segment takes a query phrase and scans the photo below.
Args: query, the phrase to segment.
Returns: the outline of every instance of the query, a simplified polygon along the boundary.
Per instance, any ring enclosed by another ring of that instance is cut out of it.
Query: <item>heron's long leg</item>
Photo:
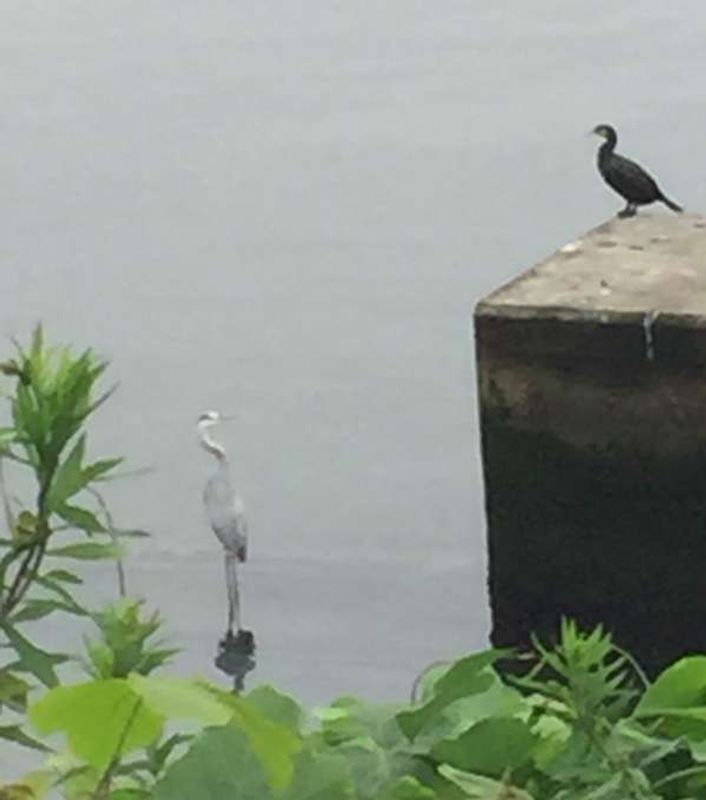
[[[228,600],[228,631],[232,632],[234,623],[238,632],[241,628],[239,594],[237,572],[237,558],[235,554],[226,550],[224,554],[226,577],[226,581]]]

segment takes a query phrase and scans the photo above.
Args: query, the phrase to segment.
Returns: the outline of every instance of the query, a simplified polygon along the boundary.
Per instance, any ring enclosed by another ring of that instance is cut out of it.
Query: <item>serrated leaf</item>
[[[123,462],[124,458],[111,458],[97,461],[87,466],[83,469],[82,476],[85,482],[85,485],[100,478],[112,470]]]
[[[81,435],[67,457],[60,465],[54,475],[47,497],[48,509],[60,513],[60,507],[71,497],[83,488],[87,483],[82,472],[82,464],[85,448],[85,435]]]
[[[62,654],[49,653],[38,648],[15,629],[6,624],[1,627],[19,658],[17,661],[10,665],[13,671],[28,672],[36,676],[45,686],[50,687],[56,686],[58,682],[54,667],[67,661],[68,657]]]
[[[56,569],[45,573],[42,577],[48,580],[59,581],[76,585],[80,585],[83,584],[83,579],[79,576],[69,571],[60,569]]]
[[[158,740],[162,731],[163,716],[145,707],[142,700],[124,679],[110,679],[89,682],[72,686],[61,686],[54,689],[30,707],[29,718],[40,733],[45,734],[61,731],[66,735],[72,753],[98,770],[105,769],[118,751],[123,754],[145,747]]]
[[[10,620],[14,624],[41,619],[56,611],[61,611],[79,616],[85,616],[89,613],[80,607],[72,603],[61,602],[53,599],[30,599],[25,601],[19,609],[11,615]]]
[[[115,559],[120,558],[123,554],[122,549],[112,543],[86,542],[82,542],[47,550],[47,555],[58,557],[63,557],[81,560]]]
[[[17,701],[24,702],[30,685],[25,681],[6,669],[0,669],[0,702]]]
[[[19,725],[2,725],[0,728],[0,739],[13,742],[21,745],[27,748],[42,752],[51,752],[51,749],[43,743],[24,732]]]
[[[55,508],[56,513],[73,527],[79,530],[85,531],[90,533],[105,532],[106,528],[100,521],[95,514],[87,509],[64,503]]]

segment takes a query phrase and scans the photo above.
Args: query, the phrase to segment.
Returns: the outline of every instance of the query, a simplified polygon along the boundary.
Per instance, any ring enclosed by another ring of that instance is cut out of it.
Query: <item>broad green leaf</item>
[[[22,746],[42,752],[51,752],[51,749],[43,743],[24,732],[19,725],[0,725],[0,739],[13,742]]]
[[[468,656],[456,662],[434,685],[432,698],[417,709],[402,712],[396,716],[401,729],[410,740],[414,739],[430,721],[451,703],[461,698],[485,692],[493,685],[496,676],[490,669],[491,665],[501,658],[507,656],[509,651],[503,650],[490,650],[481,653]]]
[[[123,754],[145,747],[158,739],[162,731],[163,716],[145,707],[142,698],[136,694],[127,681],[119,679],[109,679],[55,688],[30,707],[29,718],[39,732],[45,735],[58,731],[65,733],[72,753],[96,769],[104,769],[119,750]]]
[[[257,709],[268,719],[286,727],[299,734],[304,718],[304,713],[298,704],[289,696],[278,691],[270,686],[264,685],[256,688],[246,695],[246,699],[250,705]]]
[[[228,706],[232,713],[231,723],[244,732],[247,736],[253,751],[260,759],[271,786],[275,789],[280,789],[288,785],[291,779],[293,768],[293,757],[302,747],[301,738],[291,730],[267,719],[259,709],[249,703],[247,699],[221,690],[209,685],[204,684],[213,695]]]
[[[418,742],[421,747],[431,746],[437,740],[455,738],[482,720],[494,717],[510,717],[531,712],[527,702],[518,691],[504,684],[497,674],[491,673],[492,683],[485,691],[458,699],[449,704],[428,723],[418,738]]]
[[[55,509],[58,515],[76,529],[82,530],[90,533],[105,532],[105,527],[98,519],[94,513],[86,509],[77,506],[73,506],[66,503],[63,503]]]
[[[522,800],[533,800],[532,795],[516,787],[483,776],[477,775],[457,769],[447,764],[442,764],[438,771],[443,777],[464,791],[464,796],[470,800]]]
[[[335,800],[354,800],[356,795],[351,775],[345,759],[341,756],[330,753],[305,750],[298,754],[295,760],[294,774],[291,783],[279,797],[283,800]]]
[[[28,672],[34,675],[47,687],[57,686],[58,681],[55,671],[55,666],[67,661],[68,657],[62,654],[50,653],[44,651],[34,645],[14,628],[9,625],[3,625],[2,629],[19,658],[11,666],[15,671]]]
[[[143,699],[146,707],[168,719],[185,719],[194,720],[204,725],[214,726],[226,724],[233,715],[233,710],[201,685],[185,679],[161,677],[157,678],[144,676],[133,673],[126,679],[134,692]]]
[[[500,778],[509,769],[516,769],[530,760],[536,739],[526,724],[519,720],[506,718],[493,718],[481,721],[457,738],[441,741],[432,748],[432,755],[440,762],[445,762],[456,768],[466,771]]]
[[[661,709],[668,708],[674,709],[698,706],[706,706],[706,656],[692,656],[681,659],[666,669],[644,693],[634,712],[634,716],[639,717],[650,716],[661,713]]]
[[[81,542],[47,550],[47,555],[82,560],[117,559],[123,555],[121,548],[111,543],[87,542]]]
[[[262,765],[253,751],[248,736],[230,724],[219,727],[206,729],[194,741],[188,752],[168,768],[164,776],[157,784],[152,793],[152,800],[273,800],[274,796],[268,784]]]

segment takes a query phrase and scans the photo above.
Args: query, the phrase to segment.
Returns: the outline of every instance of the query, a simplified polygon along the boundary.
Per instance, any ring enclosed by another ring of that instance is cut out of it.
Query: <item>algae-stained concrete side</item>
[[[572,615],[587,626],[603,621],[652,673],[686,651],[706,650],[706,595],[704,576],[706,569],[706,220],[691,216],[645,216],[607,222],[480,302],[475,313],[476,340],[488,530],[490,595],[494,645],[524,644],[531,630],[551,636],[561,615]]]

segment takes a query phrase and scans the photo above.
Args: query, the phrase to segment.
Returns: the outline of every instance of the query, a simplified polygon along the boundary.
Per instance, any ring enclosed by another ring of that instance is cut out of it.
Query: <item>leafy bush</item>
[[[0,432],[1,457],[32,473],[37,497],[16,509],[2,479],[0,485],[8,530],[0,563],[0,631],[6,660],[0,668],[0,737],[41,751],[44,766],[15,784],[0,786],[0,800],[40,798],[58,790],[67,799],[156,800],[568,800],[706,800],[706,656],[685,657],[651,682],[601,627],[583,633],[571,620],[564,621],[554,647],[536,640],[530,653],[495,650],[469,655],[447,666],[433,668],[418,681],[418,699],[410,704],[372,705],[354,697],[343,697],[324,708],[308,711],[271,686],[236,695],[208,682],[156,675],[174,653],[159,642],[160,616],[145,614],[141,602],[124,597],[101,611],[88,610],[74,594],[82,579],[61,562],[119,557],[118,536],[106,505],[95,484],[113,474],[118,458],[87,462],[86,420],[107,395],[95,397],[96,384],[105,367],[89,350],[77,357],[68,350],[47,349],[38,329],[29,348],[0,367],[15,385],[9,398],[13,424]],[[98,634],[86,640],[82,662],[91,679],[71,684],[59,682],[68,654],[46,652],[26,635],[25,624],[56,612],[92,619]],[[523,669],[505,670],[511,659]]]

